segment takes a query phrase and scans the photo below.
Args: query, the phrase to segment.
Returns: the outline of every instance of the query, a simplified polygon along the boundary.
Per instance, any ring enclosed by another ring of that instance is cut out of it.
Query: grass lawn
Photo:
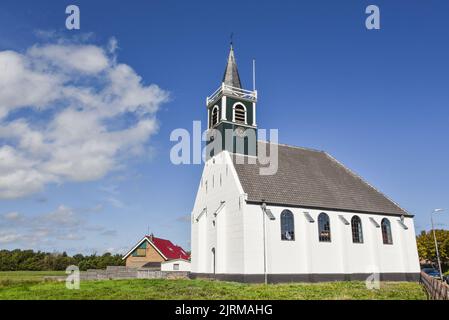
[[[2,283],[8,282],[12,283],[17,282],[42,281],[45,276],[60,276],[65,275],[65,271],[9,271],[5,272],[0,272],[0,288],[3,288]]]
[[[366,289],[364,282],[334,282],[310,284],[303,283],[287,284],[273,284],[269,285],[257,284],[244,284],[206,280],[145,280],[141,279],[129,280],[82,281],[80,290],[66,290],[64,282],[44,281],[43,276],[65,274],[61,272],[0,272],[0,300],[11,299],[179,299],[183,300],[194,299],[299,299],[426,299],[425,291],[418,283],[396,282],[383,282],[380,290],[370,290]]]

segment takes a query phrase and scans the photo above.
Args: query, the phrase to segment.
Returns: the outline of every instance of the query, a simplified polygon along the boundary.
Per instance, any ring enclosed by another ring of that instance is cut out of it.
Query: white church
[[[339,162],[326,152],[279,144],[273,146],[268,142],[257,141],[257,91],[242,88],[232,45],[223,80],[219,89],[207,98],[208,130],[209,146],[218,143],[223,148],[209,148],[207,160],[205,164],[191,217],[192,278],[203,277],[242,282],[267,282],[363,280],[375,274],[380,280],[397,281],[418,281],[420,269],[415,236],[413,216],[374,187]],[[277,170],[275,174],[260,174],[265,165],[260,156],[269,150],[277,150]],[[230,130],[235,133],[231,136],[225,133]]]

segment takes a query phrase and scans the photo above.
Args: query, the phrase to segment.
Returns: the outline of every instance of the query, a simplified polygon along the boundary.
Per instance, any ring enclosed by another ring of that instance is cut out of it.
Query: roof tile
[[[243,188],[248,195],[248,201],[259,202],[263,200],[269,204],[348,211],[400,215],[409,215],[406,211],[337,161],[325,152],[283,145],[278,145],[278,172],[273,175],[260,175],[259,170],[262,165],[258,162],[254,164],[239,164],[242,160],[236,161],[237,157],[245,157],[237,154],[233,157],[236,170]],[[268,146],[264,146],[265,150],[269,150]],[[259,142],[259,150],[260,144],[265,142]]]

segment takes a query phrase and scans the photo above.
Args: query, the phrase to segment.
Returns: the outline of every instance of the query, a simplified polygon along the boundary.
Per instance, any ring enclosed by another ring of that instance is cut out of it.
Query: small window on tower
[[[246,108],[245,107],[243,104],[236,104],[234,107],[234,121],[239,123],[243,123],[246,124],[247,122]]]
[[[211,127],[213,127],[218,124],[219,120],[219,110],[218,106],[214,106],[214,108],[212,110],[211,123]]]

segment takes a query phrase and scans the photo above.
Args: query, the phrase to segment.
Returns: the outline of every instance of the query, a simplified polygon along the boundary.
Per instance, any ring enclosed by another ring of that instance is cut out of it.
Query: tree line
[[[433,235],[433,231],[422,231],[417,237],[417,244],[419,257],[422,263],[430,263],[437,267],[437,258],[435,244]],[[435,230],[435,234],[437,239],[440,258],[442,265],[443,272],[449,270],[449,230]]]
[[[12,251],[6,250],[0,250],[0,271],[55,271],[64,270],[71,265],[75,265],[79,267],[79,269],[84,271],[88,269],[104,269],[108,266],[118,266],[126,264],[121,255],[108,253],[101,255],[91,254],[93,255],[87,255],[77,254],[70,257],[66,252],[60,253],[52,253],[29,250],[21,250],[17,249]]]

